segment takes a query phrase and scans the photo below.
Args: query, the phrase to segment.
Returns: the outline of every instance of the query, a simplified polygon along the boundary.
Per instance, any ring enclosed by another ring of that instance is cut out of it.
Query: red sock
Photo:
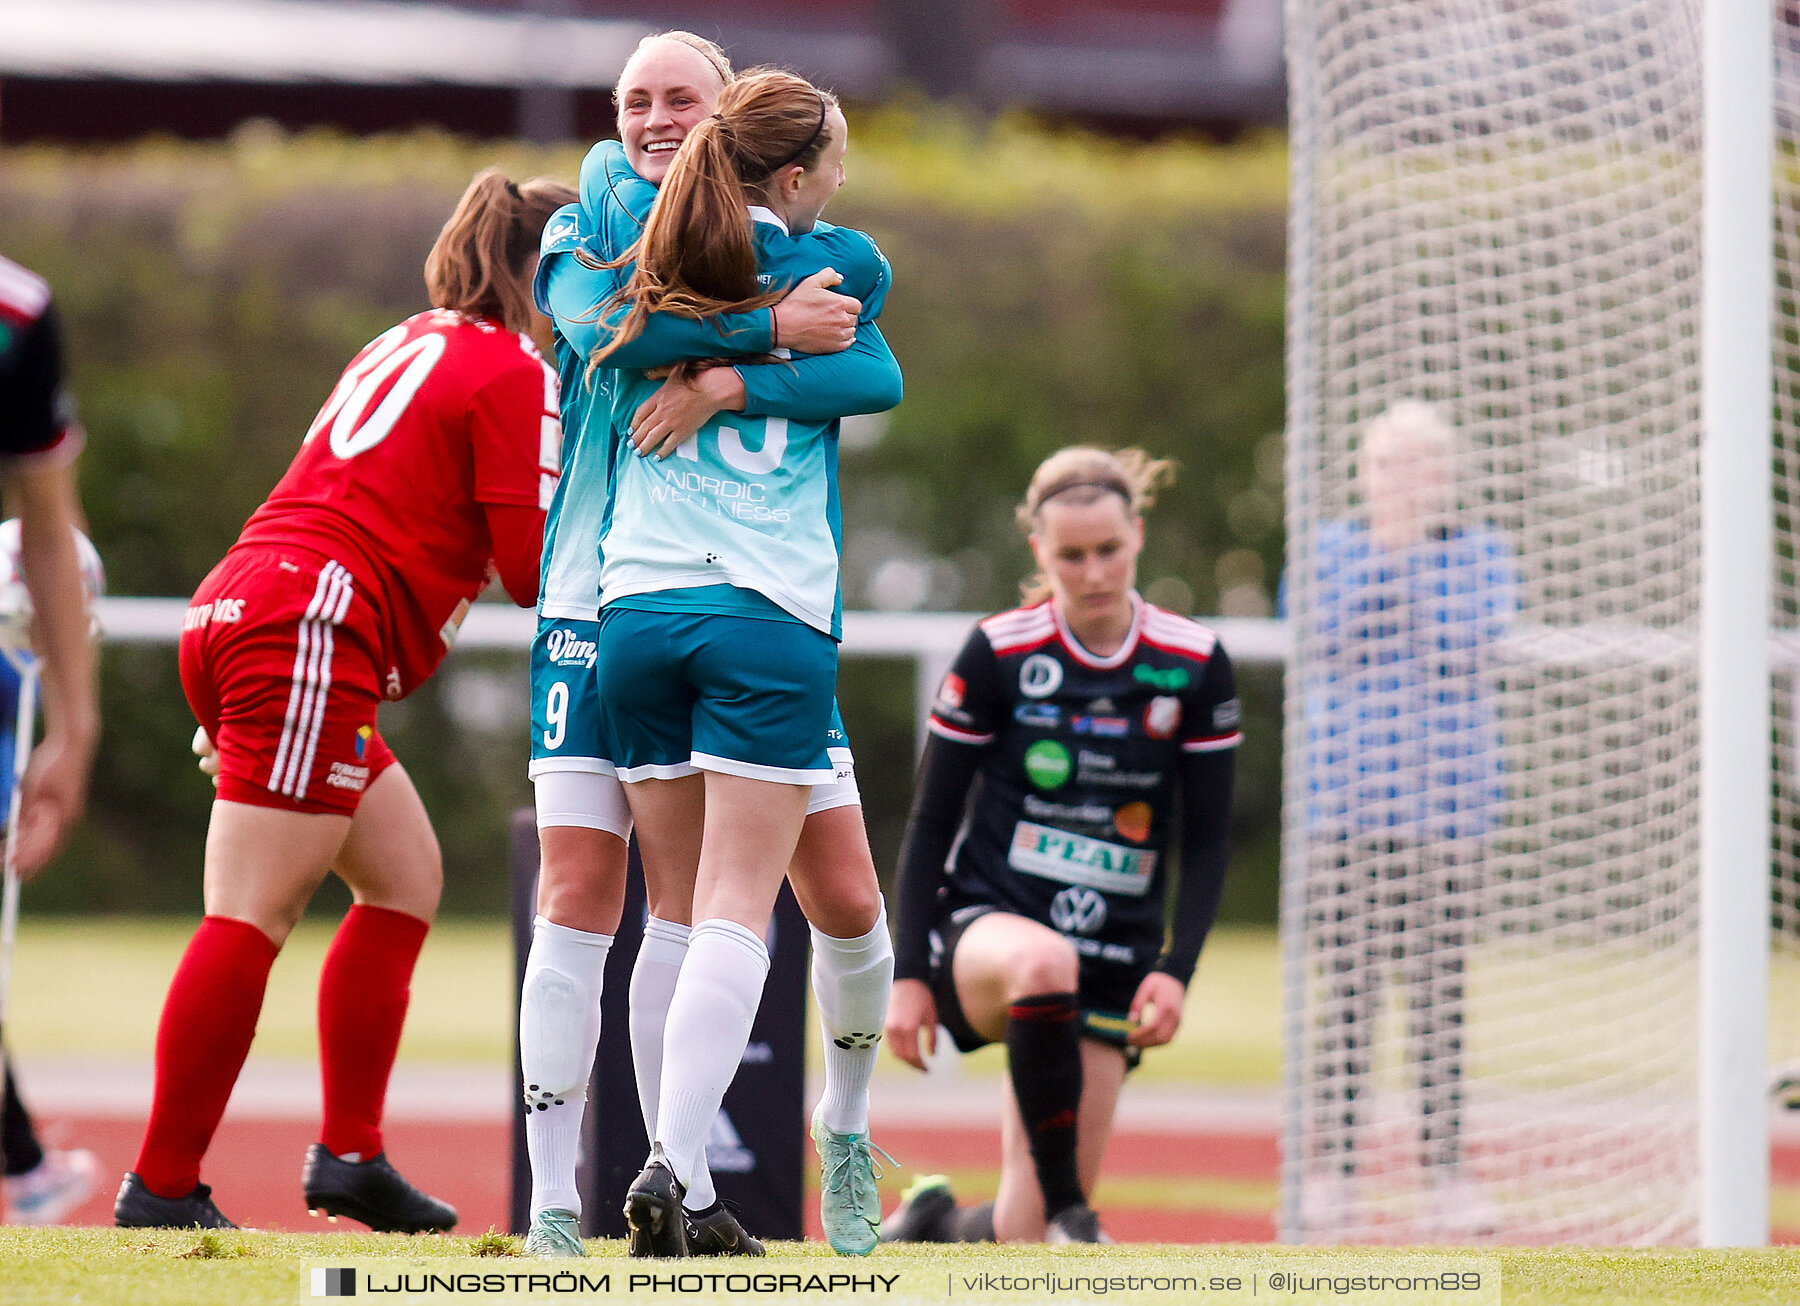
[[[279,949],[257,926],[231,918],[207,916],[193,935],[173,977],[160,1018],[155,1051],[155,1080],[151,1112],[135,1169],[151,1193],[168,1198],[184,1197],[198,1184],[200,1164],[222,1116],[253,1039],[270,969]]]
[[[388,1082],[409,1004],[411,975],[430,925],[406,912],[359,904],[349,910],[335,937],[321,973],[318,1010],[324,1108],[320,1142],[339,1157],[355,1154],[366,1160],[383,1151],[381,1125]]]

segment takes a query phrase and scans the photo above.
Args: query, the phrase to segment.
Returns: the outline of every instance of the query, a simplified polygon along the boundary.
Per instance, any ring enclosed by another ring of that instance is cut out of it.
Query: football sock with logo
[[[861,936],[839,939],[812,928],[811,984],[819,1009],[824,1036],[824,1091],[821,1107],[824,1127],[838,1133],[867,1133],[870,1086],[893,979],[894,957],[884,905],[873,928]]]
[[[532,1180],[531,1215],[556,1207],[580,1216],[582,1209],[576,1174],[582,1122],[601,1029],[601,1001],[605,967],[614,936],[565,927],[540,916],[535,921],[522,990],[519,1030],[526,1105],[525,1130]]]
[[[656,1141],[662,1143],[678,1178],[686,1187],[686,1208],[697,1211],[710,1205],[715,1197],[711,1177],[700,1162],[725,1092],[737,1072],[752,1029],[769,967],[769,956],[761,938],[740,923],[714,917],[693,925],[687,954],[668,1010]]]
[[[190,941],[173,976],[160,1018],[156,1042],[153,1098],[145,1134],[134,1168],[151,1193],[167,1198],[183,1198],[198,1184],[200,1164],[219,1123],[253,1039],[269,972],[279,949],[258,927],[234,918],[206,916]]]
[[[334,1154],[348,1160],[368,1160],[383,1150],[381,1126],[387,1087],[410,999],[410,979],[430,925],[420,917],[388,908],[359,904],[351,906],[337,931],[322,968],[318,994],[318,1021],[323,1092],[323,1115],[319,1141]]]
[[[1078,1114],[1083,1086],[1078,997],[1074,992],[1037,994],[1020,999],[1009,1007],[1006,1036],[1011,1084],[1021,1115],[1048,1217],[1085,1200],[1079,1181],[1076,1154]]]

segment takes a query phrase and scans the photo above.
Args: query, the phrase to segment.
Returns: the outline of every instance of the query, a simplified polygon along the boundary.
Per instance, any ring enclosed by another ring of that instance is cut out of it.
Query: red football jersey
[[[387,637],[387,698],[404,697],[430,675],[449,647],[468,605],[483,589],[494,548],[481,504],[547,507],[558,475],[560,433],[557,377],[528,338],[490,322],[442,309],[417,315],[376,337],[351,363],[312,424],[290,469],[244,527],[239,545],[298,544],[322,551],[344,563],[381,606]]]

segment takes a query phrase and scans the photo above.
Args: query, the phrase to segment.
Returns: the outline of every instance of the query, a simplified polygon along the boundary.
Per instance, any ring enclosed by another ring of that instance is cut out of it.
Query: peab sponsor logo
[[[1008,864],[1020,872],[1102,891],[1140,897],[1147,892],[1157,860],[1156,852],[1132,848],[1021,820],[1016,825],[1008,855]]]
[[[554,627],[546,636],[545,647],[546,654],[552,665],[565,666],[581,666],[593,670],[597,657],[597,644],[596,640],[580,638],[574,631]]]

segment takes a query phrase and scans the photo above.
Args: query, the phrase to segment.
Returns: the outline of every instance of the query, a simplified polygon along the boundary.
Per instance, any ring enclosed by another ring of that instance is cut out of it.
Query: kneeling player
[[[1143,1049],[1170,1041],[1223,884],[1238,711],[1230,663],[1211,630],[1142,601],[1133,588],[1149,494],[1165,466],[1137,452],[1073,448],[1055,454],[1038,469],[1019,513],[1041,573],[1027,589],[1028,606],[981,621],[939,691],[901,859],[895,983],[886,1032],[895,1053],[917,1067],[941,1022],[963,1052],[993,1041],[1006,1044],[1012,1091],[1004,1126],[1002,1178],[995,1203],[959,1211],[942,1175],[922,1178],[883,1228],[884,1240],[1104,1242],[1108,1240],[1089,1203],[1125,1075]],[[1179,852],[1181,880],[1165,944],[1167,858]]]

